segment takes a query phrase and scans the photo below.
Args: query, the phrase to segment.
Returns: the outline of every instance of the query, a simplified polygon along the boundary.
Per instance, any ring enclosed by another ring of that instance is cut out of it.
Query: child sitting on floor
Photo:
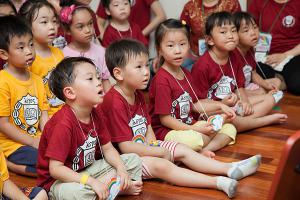
[[[25,195],[9,178],[9,173],[7,169],[6,162],[4,155],[1,149],[0,150],[0,199],[6,200],[13,199],[20,199],[25,200],[29,199],[40,200],[47,200],[48,198],[46,193],[42,188],[38,187],[29,187],[23,188],[21,189],[26,191]]]
[[[38,186],[43,187],[48,193],[50,199],[97,199],[106,199],[109,194],[108,188],[117,178],[120,189],[124,194],[136,195],[140,193],[142,185],[141,178],[141,162],[139,158],[136,154],[130,154],[120,155],[111,144],[109,134],[103,120],[103,114],[96,111],[95,106],[103,101],[103,90],[100,78],[96,71],[96,67],[90,59],[82,57],[71,57],[65,59],[59,63],[52,73],[49,80],[49,86],[52,92],[67,103],[47,123],[42,135],[39,149],[37,169],[38,173]]]
[[[232,124],[228,123],[221,124],[219,130],[214,130],[210,123],[203,121],[198,121],[194,119],[194,114],[205,114],[205,121],[211,112],[225,112],[224,118],[229,118],[231,121],[235,116],[234,111],[227,106],[217,101],[199,100],[196,95],[196,88],[192,79],[190,72],[181,67],[182,64],[189,51],[189,45],[188,36],[189,32],[186,26],[181,21],[173,19],[169,19],[159,25],[155,33],[157,51],[161,59],[161,66],[151,83],[149,91],[150,111],[152,126],[158,139],[178,142],[183,143],[198,151],[202,149],[206,151],[215,151],[235,141],[236,133],[236,129]]]
[[[238,43],[238,36],[236,28],[234,24],[232,14],[225,12],[218,12],[210,15],[207,20],[205,25],[206,41],[208,48],[204,55],[199,58],[197,62],[193,66],[192,71],[192,75],[195,81],[195,85],[199,93],[196,95],[200,98],[205,98],[217,100],[221,100],[225,104],[233,107],[240,116],[237,116],[232,122],[236,127],[238,132],[244,131],[272,124],[277,123],[282,123],[286,121],[287,115],[280,113],[268,114],[276,104],[282,97],[277,93],[273,94],[273,90],[267,94],[248,97],[245,92],[244,85],[245,81],[243,72],[241,69],[244,64],[241,59],[233,51],[236,47]]]
[[[63,50],[65,57],[74,57],[81,56],[86,57],[92,59],[95,64],[98,71],[102,80],[103,87],[105,92],[107,92],[111,86],[109,79],[110,78],[110,74],[107,68],[104,57],[105,53],[105,49],[100,45],[93,43],[92,40],[94,36],[93,17],[93,11],[89,7],[85,6],[77,6],[74,4],[68,7],[63,7],[60,13],[60,18],[63,25],[67,33],[71,35],[73,41],[67,45]]]
[[[49,107],[46,100],[46,95],[42,79],[38,76],[28,71],[28,67],[32,64],[35,58],[35,52],[32,34],[30,28],[26,25],[22,19],[14,16],[6,16],[0,18],[0,57],[7,62],[7,67],[0,71],[0,147],[8,161],[7,163],[10,170],[21,174],[32,176],[36,176],[37,149],[39,144],[41,133],[48,118],[47,111]]]
[[[58,17],[54,8],[51,4],[46,1],[38,0],[40,1],[26,1],[20,9],[19,14],[21,16],[25,19],[31,28],[33,34],[34,44],[36,51],[36,58],[29,70],[39,76],[43,79],[44,86],[46,90],[47,99],[50,106],[50,109],[48,113],[50,117],[59,110],[64,102],[59,99],[53,95],[49,89],[48,84],[48,80],[50,75],[52,71],[56,66],[64,57],[64,56],[61,50],[57,48],[50,45],[56,36],[57,32],[58,24]]]
[[[108,47],[110,43],[111,43],[116,40],[119,40],[123,38],[132,38],[136,39],[140,41],[146,46],[148,45],[148,41],[147,40],[143,34],[141,29],[138,25],[133,22],[129,22],[130,10],[131,9],[130,4],[130,0],[104,0],[101,2],[105,8],[106,13],[109,17],[109,24],[106,28],[103,37],[102,43],[104,47]]]
[[[178,186],[206,188],[212,188],[220,190],[226,193],[231,198],[236,194],[237,180],[245,177],[255,172],[260,164],[261,155],[257,155],[243,161],[232,163],[228,163],[220,162],[202,155],[194,151],[185,145],[176,142],[156,140],[155,136],[151,127],[151,119],[147,111],[147,107],[141,90],[146,88],[149,80],[148,52],[144,45],[137,41],[124,39],[111,44],[106,51],[106,62],[111,73],[117,82],[104,97],[103,105],[98,106],[98,110],[105,113],[107,126],[113,142],[119,149],[123,153],[136,153],[141,156],[143,169],[143,179],[156,178],[160,178]],[[172,162],[181,160],[189,169],[178,167]],[[223,175],[213,177],[202,174],[200,172],[212,174],[216,174]]]
[[[258,27],[255,22],[254,18],[247,12],[238,12],[233,15],[234,21],[235,26],[236,26],[239,39],[239,42],[237,47],[236,52],[241,58],[244,63],[242,69],[244,74],[245,80],[245,91],[247,95],[252,95],[263,94],[271,90],[279,90],[281,83],[280,79],[276,78],[264,79],[256,72],[256,66],[264,76],[264,73],[259,65],[255,60],[254,52],[254,48],[258,41],[259,33]]]
[[[13,3],[9,0],[0,0],[0,16],[15,15],[17,14],[16,8],[15,8]],[[0,59],[0,70],[2,70],[6,65],[7,64],[3,61],[5,60]]]

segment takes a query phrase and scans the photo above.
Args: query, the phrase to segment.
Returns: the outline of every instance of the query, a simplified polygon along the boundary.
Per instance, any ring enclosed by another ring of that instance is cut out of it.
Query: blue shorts
[[[28,172],[33,173],[37,173],[36,171],[36,167],[38,154],[38,150],[30,146],[23,146],[19,148],[9,156],[8,156],[7,160],[11,162],[18,165],[25,165],[26,167],[25,171]]]

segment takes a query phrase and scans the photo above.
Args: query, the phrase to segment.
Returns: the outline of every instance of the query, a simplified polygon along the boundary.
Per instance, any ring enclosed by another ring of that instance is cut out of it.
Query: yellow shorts
[[[197,131],[189,130],[173,130],[168,132],[164,139],[164,140],[178,142],[178,143],[182,143],[188,146],[194,150],[199,152],[202,148],[204,143],[203,140],[202,136]],[[222,128],[218,132],[226,135],[232,139],[232,141],[228,144],[230,145],[234,144],[237,132],[237,131],[233,124],[227,123],[222,126]],[[207,121],[198,121],[192,126],[203,126],[206,122]]]

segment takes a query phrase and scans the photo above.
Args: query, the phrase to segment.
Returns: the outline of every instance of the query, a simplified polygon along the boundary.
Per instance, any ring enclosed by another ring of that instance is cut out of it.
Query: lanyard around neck
[[[276,22],[278,21],[279,17],[283,11],[286,6],[288,2],[288,1],[284,3],[284,4],[276,16],[271,25],[268,31],[267,32],[267,33],[271,33],[271,32],[273,29]],[[265,1],[260,14],[259,19],[259,26],[261,32],[262,29],[262,15],[264,10],[266,6],[269,2],[271,0],[267,0]]]

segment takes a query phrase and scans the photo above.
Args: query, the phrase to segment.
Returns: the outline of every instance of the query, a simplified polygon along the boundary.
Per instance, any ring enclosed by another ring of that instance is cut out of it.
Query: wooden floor
[[[216,159],[228,162],[244,159],[255,154],[261,154],[263,157],[262,164],[257,173],[240,181],[239,182],[238,191],[235,199],[238,200],[256,199],[257,200],[266,199],[272,182],[272,179],[279,161],[284,143],[291,134],[295,133],[296,130],[300,130],[300,123],[299,119],[300,107],[300,98],[286,93],[284,99],[279,103],[280,112],[288,114],[288,120],[286,124],[280,125],[275,125],[262,128],[239,134],[237,138],[237,142],[234,146],[229,146],[215,153],[217,154]],[[178,187],[156,180],[144,182],[143,192],[141,195],[134,197],[118,197],[118,199],[125,199],[136,200],[140,199],[147,200],[196,200],[203,199],[208,200],[227,199],[225,194],[216,190],[190,188]],[[11,177],[18,185],[34,185],[35,180],[33,179],[21,177],[11,173]]]

